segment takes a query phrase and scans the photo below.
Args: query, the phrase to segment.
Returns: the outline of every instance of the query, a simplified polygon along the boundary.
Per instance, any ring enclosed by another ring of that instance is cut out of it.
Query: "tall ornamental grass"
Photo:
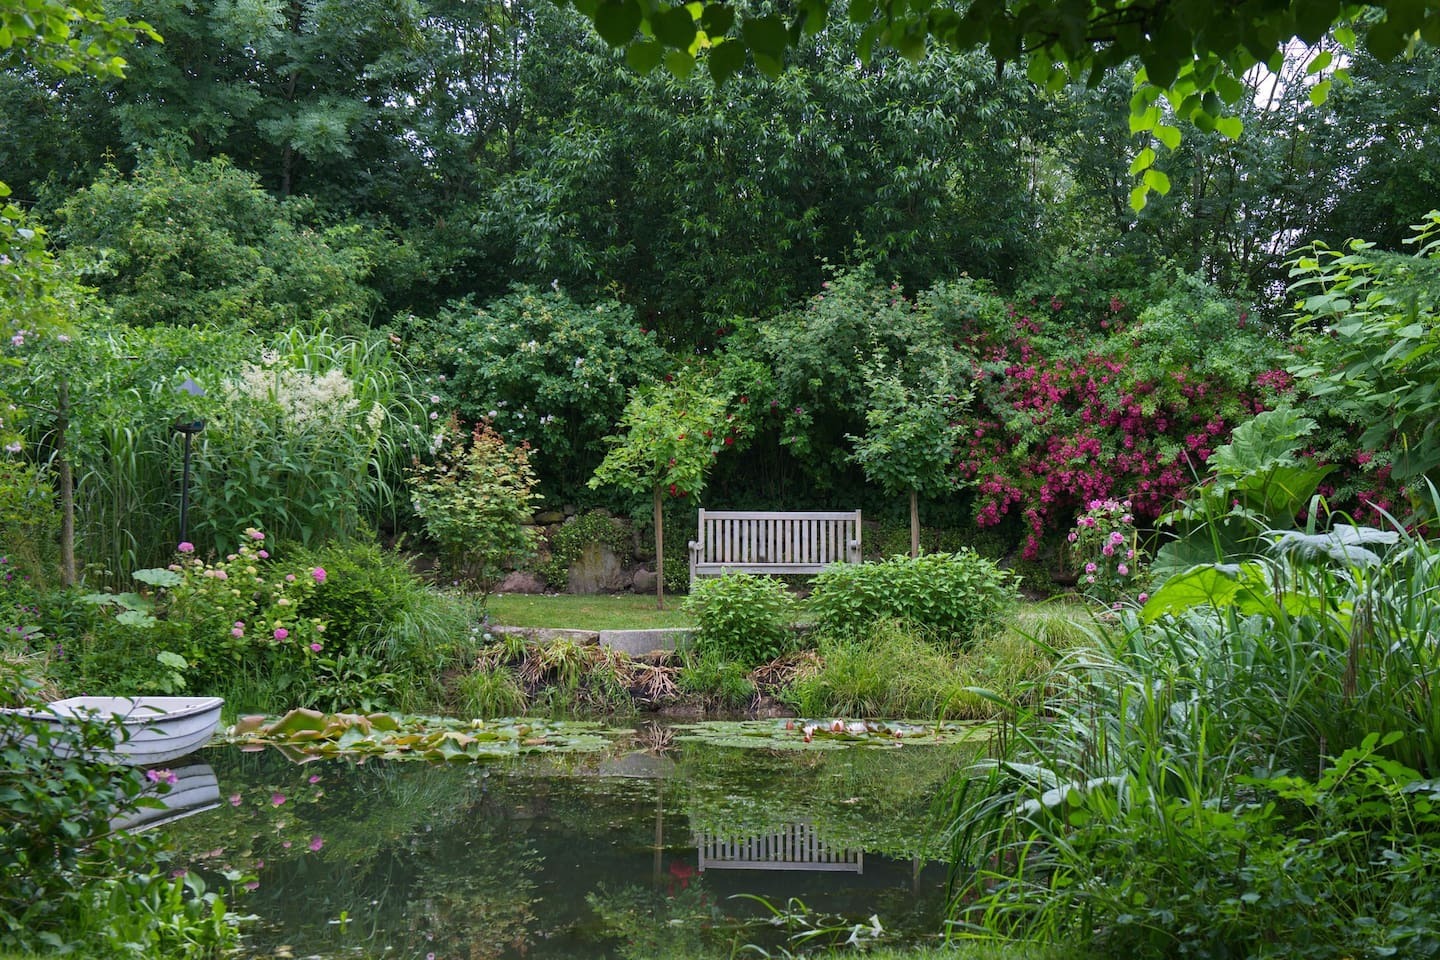
[[[279,540],[312,544],[395,523],[408,513],[402,472],[413,451],[423,447],[434,401],[415,394],[408,372],[385,341],[292,331],[268,342],[246,332],[203,327],[138,329],[94,326],[31,357],[19,400],[40,412],[27,421],[28,451],[41,463],[55,460],[61,450],[56,409],[62,381],[70,395],[63,449],[75,472],[76,554],[92,584],[123,585],[130,571],[166,562],[179,540],[178,519],[183,463],[183,436],[174,426],[203,419],[204,429],[192,437],[188,538],[203,554],[231,552],[245,527],[262,526]],[[178,389],[188,376],[206,393],[194,398]]]
[[[1440,577],[1436,546],[1404,531],[1376,531],[1336,524],[1328,533],[1280,533],[1265,557],[1237,564],[1200,566],[1164,583],[1143,609],[1124,612],[1118,629],[1073,652],[1042,682],[1043,696],[1011,706],[991,760],[969,770],[952,791],[951,839],[956,866],[953,932],[964,937],[1004,935],[1098,946],[1109,955],[1230,957],[1432,955],[1440,946],[1440,876],[1432,850],[1440,831],[1435,795],[1440,670],[1435,603]]]

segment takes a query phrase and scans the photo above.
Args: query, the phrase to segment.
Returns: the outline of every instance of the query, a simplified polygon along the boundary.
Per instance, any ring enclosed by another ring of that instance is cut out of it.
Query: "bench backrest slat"
[[[778,512],[774,511],[706,511],[699,511],[698,540],[692,544],[692,574],[720,573],[720,568],[760,572],[784,566],[786,572],[796,572],[797,568],[817,572],[829,563],[857,561],[862,522],[859,511]]]

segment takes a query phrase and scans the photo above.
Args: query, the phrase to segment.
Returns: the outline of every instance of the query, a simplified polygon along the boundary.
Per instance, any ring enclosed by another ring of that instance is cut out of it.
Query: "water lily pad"
[[[830,718],[821,720],[805,720],[707,721],[676,726],[676,739],[702,742],[720,746],[754,749],[785,750],[838,750],[856,747],[893,749],[906,745],[955,745],[987,737],[994,726],[983,722],[927,724],[888,721]]]
[[[443,761],[492,760],[539,752],[590,752],[608,749],[619,737],[631,734],[632,730],[608,728],[598,723],[536,719],[465,720],[383,714],[324,714],[309,710],[294,710],[278,719],[246,717],[226,731],[225,741],[243,745],[274,745],[292,759],[342,756]]]

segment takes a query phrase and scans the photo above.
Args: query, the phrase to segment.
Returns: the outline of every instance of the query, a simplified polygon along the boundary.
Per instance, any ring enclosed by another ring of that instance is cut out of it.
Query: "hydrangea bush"
[[[192,543],[180,542],[176,560],[164,569],[137,571],[135,578],[156,587],[160,593],[153,607],[160,647],[186,659],[189,683],[198,689],[215,689],[223,683],[229,671],[261,661],[279,661],[296,668],[321,654],[325,647],[325,621],[305,614],[306,599],[328,575],[324,568],[287,566],[271,558],[263,531],[247,527],[235,552],[212,562],[199,557]]]

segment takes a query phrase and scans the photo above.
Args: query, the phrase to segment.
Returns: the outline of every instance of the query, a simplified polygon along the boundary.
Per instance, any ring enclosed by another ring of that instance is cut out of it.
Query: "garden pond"
[[[947,727],[940,735],[920,736],[917,728],[818,732],[782,721],[643,724],[628,730],[551,721],[511,728],[495,753],[448,762],[407,758],[393,750],[321,750],[316,743],[277,745],[236,736],[176,764],[182,782],[211,783],[209,808],[158,827],[175,848],[175,868],[233,889],[232,904],[248,921],[242,957],[342,958],[694,958],[761,954],[741,950],[748,944],[798,952],[808,931],[838,942],[875,938],[893,944],[931,939],[942,928],[946,874],[939,836],[942,787],[985,746],[984,728]]]

